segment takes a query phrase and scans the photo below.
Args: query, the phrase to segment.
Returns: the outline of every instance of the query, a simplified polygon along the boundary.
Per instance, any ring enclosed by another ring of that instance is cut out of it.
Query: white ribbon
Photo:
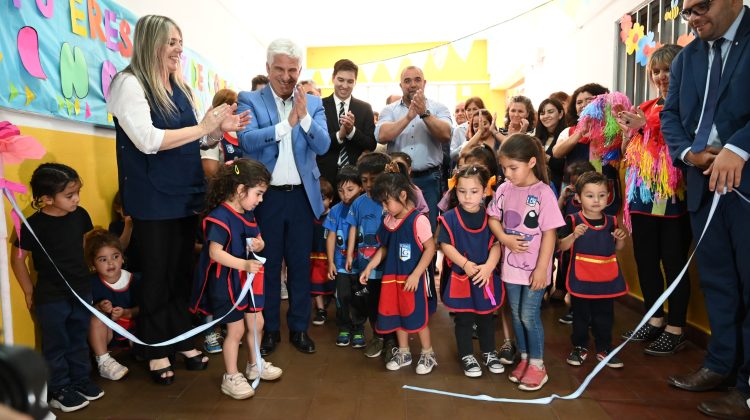
[[[7,195],[8,200],[19,216],[21,220],[35,239],[57,272],[71,292],[81,303],[85,307],[95,316],[111,329],[131,341],[138,344],[146,346],[157,347],[168,346],[183,341],[211,328],[221,321],[239,306],[249,292],[251,299],[254,308],[255,306],[255,300],[252,291],[252,284],[256,273],[249,273],[246,281],[242,288],[241,292],[234,305],[228,312],[217,319],[187,331],[171,339],[156,343],[147,343],[141,340],[132,334],[127,330],[91,305],[78,295],[68,282],[37,236],[25,217],[22,211],[12,196]],[[263,369],[263,362],[261,358],[256,328],[254,328],[254,341],[253,345],[256,358],[256,365],[259,371],[259,376],[253,382],[252,387],[257,388]],[[263,264],[266,259],[253,253],[254,257]],[[254,313],[254,327],[257,325],[257,313]]]
[[[631,339],[632,334],[622,343],[597,364],[592,371],[575,391],[567,395],[561,396],[557,394],[553,394],[547,397],[532,399],[497,398],[486,395],[469,395],[433,389],[403,385],[404,389],[474,400],[493,402],[531,404],[549,404],[555,399],[570,400],[578,398],[586,389],[597,374],[604,368],[611,358],[620,352]],[[702,240],[715,212],[722,194],[716,192],[713,198],[706,223],[693,251],[689,257],[685,265],[675,280],[664,292],[657,300],[655,304],[650,308],[633,331],[639,330],[647,322],[663,304],[682,280],[696,251]],[[750,203],[750,200],[736,190],[733,190],[744,200]],[[724,192],[726,195],[726,188]]]

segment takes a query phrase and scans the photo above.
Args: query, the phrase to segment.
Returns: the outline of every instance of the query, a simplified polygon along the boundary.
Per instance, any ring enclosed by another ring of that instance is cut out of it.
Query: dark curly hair
[[[72,168],[64,164],[47,162],[40,165],[33,172],[30,182],[33,200],[31,204],[33,208],[38,210],[42,208],[42,197],[46,196],[52,198],[57,194],[63,191],[71,183],[83,185],[77,172]]]
[[[122,255],[124,252],[119,237],[112,233],[102,228],[97,228],[87,233],[84,237],[84,254],[85,260],[89,267],[94,267],[96,256],[99,250],[105,247],[111,247],[117,249]]]
[[[237,191],[238,187],[243,186],[243,191],[261,185],[268,185],[271,180],[271,174],[262,163],[255,160],[244,158],[239,158],[221,165],[217,172],[209,181],[208,192],[206,196],[207,212],[217,207],[222,203],[232,198]]]

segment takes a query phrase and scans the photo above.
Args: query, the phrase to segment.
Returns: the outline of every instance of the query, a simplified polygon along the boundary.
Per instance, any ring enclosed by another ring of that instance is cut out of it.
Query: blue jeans
[[[512,317],[512,323],[517,342],[518,349],[522,353],[527,353],[530,359],[542,359],[544,347],[544,332],[540,314],[540,308],[545,289],[532,291],[528,285],[522,285],[505,283],[506,296],[510,305]]]
[[[42,352],[50,371],[49,392],[53,393],[68,385],[90,382],[90,372],[89,349],[87,340],[91,315],[89,311],[79,302],[72,299],[35,305],[36,313],[41,332]],[[91,296],[84,296],[84,300],[91,301]]]
[[[412,178],[412,182],[421,189],[425,200],[429,209],[429,219],[433,233],[435,231],[438,212],[437,205],[441,197],[441,174],[439,168],[436,168],[435,170],[421,176]]]

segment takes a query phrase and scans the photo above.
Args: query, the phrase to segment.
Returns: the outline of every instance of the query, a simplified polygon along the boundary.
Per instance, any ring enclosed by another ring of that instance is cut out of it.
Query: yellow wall
[[[490,110],[497,111],[499,115],[504,114],[505,98],[504,91],[490,90],[489,83],[490,78],[487,69],[487,43],[484,39],[473,42],[465,62],[451,45],[447,47],[447,53],[443,67],[438,69],[432,54],[428,53],[423,69],[427,83],[458,81],[456,103],[474,95],[481,97]],[[321,87],[323,96],[332,94],[331,81],[333,64],[339,59],[347,58],[360,65],[358,83],[399,83],[398,74],[394,78],[383,63],[379,63],[370,81],[364,71],[362,63],[377,62],[413,52],[424,50],[442,45],[443,42],[427,43],[325,47],[311,47],[307,49],[307,68],[314,72],[313,80]],[[400,59],[398,69],[415,64],[408,55]],[[461,81],[481,82],[462,85]]]
[[[81,204],[89,213],[95,226],[99,225],[106,228],[111,220],[111,203],[118,187],[114,139],[110,138],[19,126],[21,133],[37,138],[47,151],[41,160],[28,160],[18,165],[7,165],[4,169],[4,175],[8,179],[28,186],[32,172],[40,163],[53,161],[71,166],[78,172],[83,182],[81,193]],[[36,340],[35,329],[29,312],[26,308],[23,294],[10,269],[14,336],[15,343],[34,347]],[[24,215],[29,216],[35,211],[30,207],[31,195],[30,193],[16,196],[17,201],[24,211]],[[13,229],[9,214],[9,207],[6,202],[6,214],[9,236]],[[10,256],[11,249],[9,245],[8,250]]]

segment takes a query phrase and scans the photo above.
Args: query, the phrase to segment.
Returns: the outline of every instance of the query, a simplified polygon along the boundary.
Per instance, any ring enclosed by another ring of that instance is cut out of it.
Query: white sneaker
[[[250,398],[255,394],[254,390],[250,385],[247,380],[240,372],[230,375],[224,374],[222,379],[221,390],[223,393],[233,398],[238,400]]]
[[[263,368],[260,378],[265,381],[270,381],[278,379],[282,375],[283,371],[281,368],[271,365],[273,364],[262,359],[261,361]],[[257,365],[251,365],[248,361],[246,369],[245,374],[248,380],[252,381],[258,378],[259,374]]]
[[[434,351],[426,354],[425,353],[421,354],[416,369],[416,373],[422,375],[429,374],[432,370],[437,364]]]
[[[412,362],[412,358],[411,353],[404,353],[400,352],[398,347],[394,347],[391,356],[386,364],[386,369],[393,371],[400,369],[402,367],[410,365]]]
[[[99,372],[101,377],[111,380],[116,381],[124,377],[128,372],[128,368],[122,365],[114,359],[111,355],[108,359],[103,362],[98,367]]]
[[[286,282],[283,278],[281,282],[280,298],[283,300],[287,300],[288,298],[288,291],[287,287]]]

